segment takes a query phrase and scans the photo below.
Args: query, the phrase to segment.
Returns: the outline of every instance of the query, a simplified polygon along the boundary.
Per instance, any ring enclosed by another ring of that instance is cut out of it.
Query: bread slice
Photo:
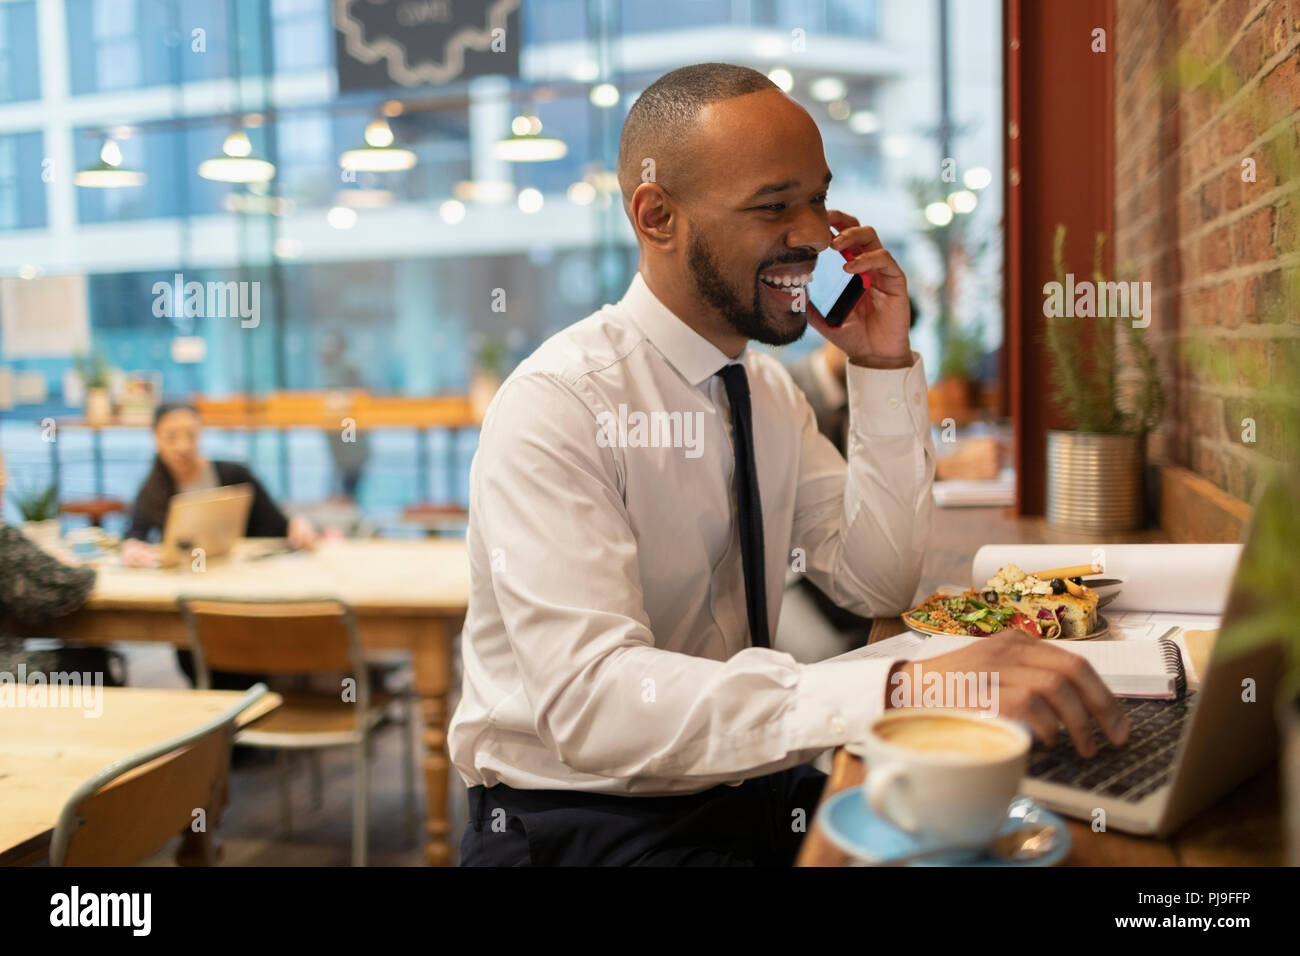
[[[1041,626],[1051,623],[1050,619],[1039,617],[1039,610],[1048,610],[1061,624],[1060,638],[1084,637],[1095,629],[1097,624],[1097,610],[1099,595],[1091,589],[1085,587],[1083,597],[1067,593],[1056,595],[1028,595],[1012,602],[1017,608]],[[1045,637],[1048,629],[1044,627]]]
[[[1027,574],[1015,565],[1007,565],[990,579],[981,593],[986,601],[996,594],[1000,606],[1012,606],[1032,620],[1042,629],[1044,637],[1061,638],[1083,637],[1095,630],[1097,624],[1098,592],[1071,582],[1057,581],[1056,587],[1066,587],[1062,593],[1053,593],[1052,582]]]

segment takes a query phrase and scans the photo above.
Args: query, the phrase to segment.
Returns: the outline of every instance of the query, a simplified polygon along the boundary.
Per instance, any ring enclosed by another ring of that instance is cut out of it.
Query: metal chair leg
[[[362,867],[367,866],[368,808],[368,743],[369,733],[364,733],[355,748],[352,852],[352,865]]]
[[[292,815],[290,781],[290,752],[286,749],[280,749],[277,754],[282,835],[287,839],[292,836]]]
[[[405,806],[408,840],[413,843],[418,840],[415,785],[415,761],[416,757],[414,736],[415,728],[415,700],[413,696],[407,696],[405,703],[404,720],[398,725],[403,737],[403,765],[405,792]]]
[[[310,776],[313,802],[313,808],[319,810],[323,807],[324,797],[323,778],[321,754],[319,750],[308,751]]]

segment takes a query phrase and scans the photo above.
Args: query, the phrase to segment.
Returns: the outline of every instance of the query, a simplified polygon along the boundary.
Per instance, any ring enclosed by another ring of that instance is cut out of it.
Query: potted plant
[[[507,349],[503,340],[496,338],[487,338],[477,350],[475,368],[470,382],[469,395],[474,418],[481,423],[489,405],[503,381],[507,356]]]
[[[983,315],[970,316],[970,309],[981,309],[979,303],[991,300],[986,293],[985,255],[990,251],[992,230],[983,229],[975,213],[978,202],[974,195],[957,184],[955,178],[939,181],[915,179],[908,184],[916,207],[926,224],[921,234],[930,243],[942,267],[933,290],[937,301],[937,336],[942,350],[938,379],[931,387],[929,397],[931,423],[942,424],[946,418],[961,424],[974,420],[981,405],[981,364],[985,352]],[[954,204],[960,192],[970,197],[970,205]]]
[[[980,405],[980,363],[984,353],[982,323],[977,321],[965,327],[957,325],[955,321],[940,322],[943,333],[939,378],[929,393],[931,423],[938,425],[950,418],[958,424],[965,424],[973,420]]]
[[[1083,317],[1071,315],[1071,309],[1045,308],[1045,339],[1053,361],[1054,401],[1073,423],[1073,429],[1047,431],[1047,522],[1053,527],[1085,533],[1127,532],[1140,528],[1144,518],[1144,480],[1147,434],[1158,425],[1164,409],[1164,394],[1155,362],[1143,336],[1143,327],[1134,324],[1132,316],[1102,315]],[[1121,401],[1118,371],[1118,324],[1123,326],[1138,382],[1127,403]],[[1071,290],[1064,261],[1065,225],[1058,225],[1054,236],[1053,261],[1059,290]],[[1107,281],[1101,266],[1105,237],[1098,232],[1094,246],[1093,289],[1105,291]],[[1096,313],[1110,312],[1102,293],[1098,293]]]
[[[43,490],[12,494],[11,497],[23,518],[22,534],[43,549],[49,551],[57,546],[60,538],[60,525],[57,486],[52,483]]]
[[[94,425],[104,424],[112,420],[112,405],[110,391],[110,367],[102,351],[96,350],[92,355],[82,355],[76,364],[86,390],[85,399],[85,418],[88,423]]]

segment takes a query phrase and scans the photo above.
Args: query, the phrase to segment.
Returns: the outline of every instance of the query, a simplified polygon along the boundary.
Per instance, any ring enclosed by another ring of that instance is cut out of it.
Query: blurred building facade
[[[340,92],[330,0],[14,0],[0,4],[0,276],[28,280],[84,274],[91,341],[120,370],[158,370],[168,397],[331,387],[318,356],[331,335],[341,337],[364,388],[413,395],[465,392],[480,354],[505,353],[507,367],[552,333],[620,295],[635,268],[635,243],[611,184],[621,123],[639,90],[670,68],[710,59],[747,64],[777,78],[818,120],[835,177],[831,203],[873,224],[909,272],[923,315],[915,337],[931,369],[938,369],[937,343],[927,320],[940,268],[910,184],[940,177],[939,15],[947,8],[953,169],[992,171],[973,216],[993,235],[1001,217],[999,3],[989,0],[752,0],[523,0],[518,77],[485,76],[437,88]],[[254,457],[281,494],[311,500],[328,486],[328,451],[319,435],[266,438],[213,435],[214,453]],[[42,415],[67,413],[63,383],[72,358],[4,355],[6,369],[46,376],[46,399],[1,409],[3,446],[35,469],[46,461],[35,424]],[[259,282],[260,316],[256,329],[229,318],[156,315],[156,283],[185,280]],[[395,141],[416,153],[416,166],[403,172],[344,174],[338,162],[387,102]],[[246,129],[254,154],[276,164],[274,179],[254,188],[204,180],[196,171],[237,125]],[[564,159],[511,164],[494,158],[491,147],[526,110],[568,146]],[[148,434],[119,436],[108,466],[109,491],[127,495],[147,464]],[[106,190],[75,185],[75,173],[95,164],[109,139],[145,183]],[[363,501],[380,508],[418,497],[463,497],[463,474],[434,476],[442,491],[413,493],[394,477],[363,486]],[[965,304],[987,314],[988,346],[1000,339],[996,254],[981,263]],[[377,459],[406,462],[413,436],[394,433],[377,442]],[[501,202],[466,194],[467,184],[509,183]],[[467,466],[472,434],[445,459]],[[321,464],[293,470],[292,483],[279,464],[287,458]]]

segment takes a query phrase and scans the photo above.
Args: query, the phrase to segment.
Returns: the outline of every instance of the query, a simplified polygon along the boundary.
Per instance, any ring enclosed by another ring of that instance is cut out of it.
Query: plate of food
[[[1109,623],[1097,611],[1102,599],[1097,590],[1083,583],[1083,577],[1101,572],[1097,565],[1083,565],[1026,573],[1013,563],[999,570],[982,588],[940,590],[917,607],[904,613],[902,619],[908,627],[921,634],[987,636],[1007,628],[1016,628],[1046,640],[1081,640],[1098,638],[1109,631]]]

